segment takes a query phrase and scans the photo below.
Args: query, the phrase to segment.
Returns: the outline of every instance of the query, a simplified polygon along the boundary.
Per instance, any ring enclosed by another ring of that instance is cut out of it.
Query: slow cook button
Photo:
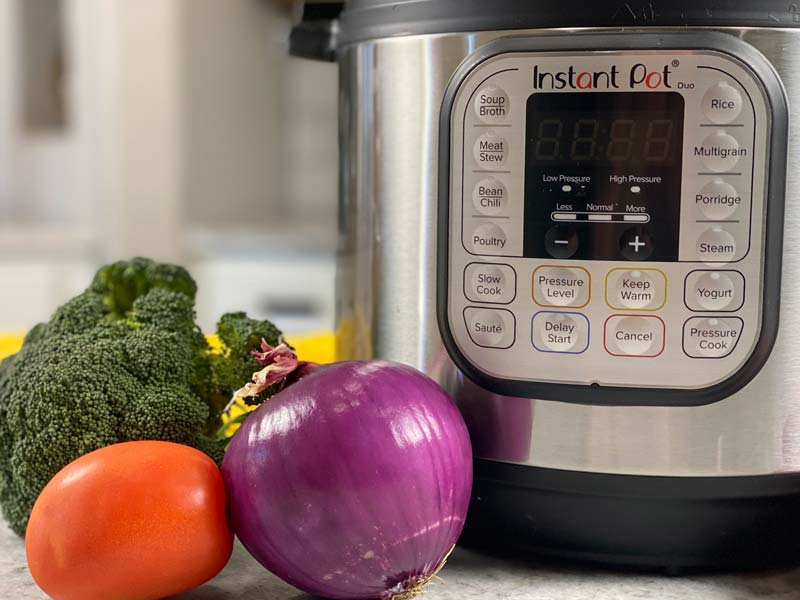
[[[464,277],[464,286],[465,296],[471,301],[475,302],[508,304],[514,299],[516,291],[516,273],[510,265],[501,264],[471,263],[466,267]]]
[[[736,139],[732,136],[724,131],[718,131],[706,137],[700,146],[694,146],[694,158],[700,158],[705,166],[712,172],[719,173],[732,170],[738,162],[740,157],[747,157],[747,149],[741,147]]]
[[[476,116],[483,122],[501,122],[507,118],[509,110],[509,98],[505,90],[493,84],[489,84],[479,90],[475,96],[474,104]]]
[[[743,320],[737,317],[692,317],[685,322],[683,333],[683,348],[686,355],[692,358],[706,358],[717,359],[726,357],[734,350],[738,342],[743,326]]]
[[[507,241],[507,237],[505,232],[502,227],[494,223],[484,223],[475,228],[474,232],[469,240],[473,253],[477,254],[492,255],[501,255],[505,253],[504,251]]]
[[[579,267],[541,266],[534,270],[532,277],[533,302],[541,306],[554,306],[580,308],[588,304],[590,298],[591,278],[589,273],[586,269]]]
[[[612,308],[619,310],[629,309],[657,311],[664,306],[666,299],[666,289],[667,285],[665,273],[657,269],[644,268],[640,269],[612,269],[606,276],[606,302]]]
[[[736,240],[729,232],[719,227],[715,226],[708,229],[702,233],[698,239],[696,248],[697,252],[697,256],[699,260],[710,263],[717,262],[729,262],[735,257],[736,251]]]
[[[503,309],[495,309],[468,307],[464,311],[465,323],[470,337],[475,344],[483,347],[504,349],[512,346],[515,340],[515,317],[510,311]]]
[[[488,131],[477,138],[474,147],[474,158],[478,166],[482,169],[495,169],[505,163],[508,155],[508,142],[493,131]]]
[[[697,270],[689,273],[686,278],[685,287],[685,303],[690,310],[698,312],[706,311],[713,312],[721,311],[732,312],[738,310],[744,304],[745,284],[743,275],[737,271],[729,270],[719,271]]]
[[[534,315],[532,321],[532,343],[535,349],[541,352],[580,354],[588,348],[589,340],[589,322],[587,317],[581,313],[570,312],[541,311]]]
[[[736,88],[724,81],[720,81],[709,89],[703,97],[702,106],[704,113],[713,123],[720,124],[726,124],[732,122],[740,114],[742,107],[742,96]]]
[[[660,355],[663,351],[665,343],[665,324],[659,317],[647,315],[612,315],[605,322],[604,338],[606,351],[613,356],[636,357],[654,357]]]

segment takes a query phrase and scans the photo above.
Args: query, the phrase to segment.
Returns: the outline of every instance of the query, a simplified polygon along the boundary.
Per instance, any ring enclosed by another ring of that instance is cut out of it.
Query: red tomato
[[[45,487],[34,506],[26,532],[26,550],[30,572],[41,589],[56,600],[152,600],[179,593],[200,585],[213,577],[225,566],[231,555],[233,539],[225,514],[225,489],[219,470],[213,461],[200,451],[178,444],[154,441],[141,441],[112,445],[84,455],[61,470]]]

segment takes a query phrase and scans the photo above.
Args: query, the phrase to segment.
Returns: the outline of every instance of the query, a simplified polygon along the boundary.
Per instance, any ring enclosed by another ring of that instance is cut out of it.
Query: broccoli
[[[194,446],[220,462],[224,447],[211,436],[220,426],[220,409],[259,366],[251,354],[263,337],[274,345],[282,335],[271,322],[250,320],[242,312],[223,316],[218,333],[224,345],[219,353],[213,352],[195,321],[194,300],[197,286],[187,271],[180,267],[138,258],[101,267],[88,289],[61,306],[47,323],[39,324],[28,333],[19,352],[0,363],[0,508],[13,531],[23,536],[30,512],[39,492],[62,467],[83,454],[116,442],[152,439],[166,440]]]

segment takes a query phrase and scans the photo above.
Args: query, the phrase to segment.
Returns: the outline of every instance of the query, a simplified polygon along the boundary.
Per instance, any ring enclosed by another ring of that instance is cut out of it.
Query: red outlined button
[[[615,314],[607,318],[604,324],[604,346],[607,353],[613,356],[622,357],[644,357],[651,358],[656,357],[663,353],[665,345],[666,329],[664,321],[655,315],[627,314]]]

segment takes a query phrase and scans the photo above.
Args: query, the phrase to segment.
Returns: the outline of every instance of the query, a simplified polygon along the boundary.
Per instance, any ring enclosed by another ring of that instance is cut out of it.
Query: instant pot
[[[345,5],[308,3],[292,35],[293,54],[339,62],[341,174],[337,303],[339,359],[379,357],[412,364],[438,380],[456,399],[470,428],[476,459],[469,534],[473,540],[603,563],[674,568],[702,568],[800,560],[800,182],[797,177],[800,132],[789,112],[800,96],[800,8],[788,0],[665,1],[481,0],[353,0]]]

